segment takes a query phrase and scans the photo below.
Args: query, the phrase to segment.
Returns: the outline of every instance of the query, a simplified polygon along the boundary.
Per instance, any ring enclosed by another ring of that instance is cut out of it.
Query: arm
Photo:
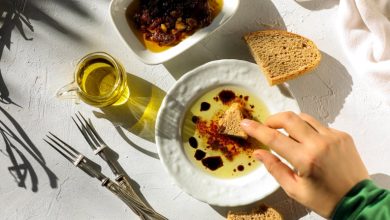
[[[333,214],[332,219],[345,219],[346,216],[349,219],[390,219],[390,191],[383,189],[378,188],[371,180],[365,180],[360,182],[351,189],[343,198],[339,203],[336,208]]]
[[[287,194],[287,195],[324,217],[329,218],[342,198],[358,183],[369,178],[368,173],[356,149],[352,138],[346,133],[324,126],[312,117],[306,114],[302,114],[298,115],[291,112],[284,112],[269,117],[266,121],[262,124],[249,120],[242,120],[241,125],[245,132],[249,135],[257,139],[289,162],[295,168],[292,169],[281,161],[281,160],[269,151],[265,150],[256,150],[253,156],[262,161],[264,165],[270,173],[276,179]],[[283,129],[288,135],[283,134],[277,129]]]

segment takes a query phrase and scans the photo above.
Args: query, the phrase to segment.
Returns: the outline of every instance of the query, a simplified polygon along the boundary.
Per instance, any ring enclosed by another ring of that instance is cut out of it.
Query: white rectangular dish
[[[140,40],[129,25],[126,16],[126,11],[129,6],[134,0],[113,0],[110,5],[110,15],[116,29],[123,40],[128,46],[137,56],[142,61],[147,64],[159,64],[168,61],[191,47],[222,26],[234,15],[238,8],[239,4],[239,0],[224,0],[221,10],[209,26],[199,29],[192,35],[186,38],[178,44],[162,52],[153,52],[147,49]]]

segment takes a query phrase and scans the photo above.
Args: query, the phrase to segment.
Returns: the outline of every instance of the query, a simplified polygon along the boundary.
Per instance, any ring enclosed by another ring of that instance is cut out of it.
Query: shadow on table
[[[390,176],[382,173],[371,174],[370,176],[376,185],[380,187],[385,189],[390,190]]]
[[[175,79],[179,79],[183,74],[196,67],[213,60],[224,59],[236,59],[254,61],[247,46],[243,39],[244,35],[250,32],[267,29],[281,29],[286,30],[286,27],[282,18],[272,1],[268,0],[264,0],[260,1],[256,0],[247,0],[241,1],[237,12],[223,27],[212,34],[202,41],[186,51],[182,54],[163,64]]]
[[[31,21],[32,20],[39,20],[76,41],[87,42],[78,33],[73,31],[51,17],[43,11],[37,3],[42,1],[34,0],[24,0],[24,5],[22,0],[0,0],[0,61],[1,59],[5,48],[11,51],[11,39],[12,33],[16,28],[25,41],[32,41],[33,37],[27,35],[35,31]],[[13,104],[19,107],[21,107],[12,101],[9,96],[9,92],[6,86],[0,68],[0,102],[4,104]],[[75,1],[68,1],[54,0],[66,8],[74,11],[78,14],[84,17],[88,17],[89,16],[86,10],[82,8]]]
[[[165,92],[159,88],[143,79],[131,74],[127,74],[127,82],[130,94],[126,102],[117,105],[101,108],[101,112],[94,111],[94,115],[98,118],[103,118],[109,120],[116,128],[121,137],[128,143],[136,149],[154,158],[158,158],[157,154],[136,144],[125,134],[124,129],[150,142],[155,142],[155,125],[158,111],[163,99],[165,96]]]
[[[42,10],[39,3],[43,1],[33,0],[26,0],[24,6],[21,1],[13,0],[0,0],[0,13],[1,17],[0,24],[0,61],[5,47],[11,50],[11,39],[12,31],[16,28],[24,39],[31,42],[34,38],[27,36],[27,32],[34,32],[34,28],[31,22],[33,20],[41,21],[47,25],[76,41],[84,43],[89,43],[80,34],[69,28],[46,13],[45,10]],[[56,3],[61,5],[62,7],[75,12],[80,16],[89,18],[92,16],[88,14],[87,10],[82,7],[75,1],[69,1],[55,0]]]
[[[31,32],[35,32],[34,31],[33,27],[28,17],[24,14],[22,10],[24,10],[24,6],[19,6],[23,8],[17,8],[8,0],[0,0],[0,14],[1,18],[0,37],[0,61],[5,47],[7,47],[9,51],[11,48],[11,35],[14,28],[17,28],[22,37],[26,40],[30,41],[34,38],[30,37],[27,37],[26,32],[25,34],[24,26],[28,28]]]
[[[38,192],[38,177],[33,167],[28,159],[22,152],[27,151],[43,168],[47,174],[52,188],[57,188],[57,177],[46,165],[44,158],[36,146],[35,146],[19,124],[5,109],[0,106],[0,111],[13,126],[11,129],[5,122],[7,121],[0,120],[0,133],[3,138],[6,153],[0,150],[0,152],[11,160],[12,166],[8,168],[9,172],[13,176],[19,187],[26,188],[26,181],[29,175],[31,179],[31,188],[33,192]],[[26,0],[24,5],[22,1],[0,0],[0,61],[5,48],[11,51],[12,36],[12,32],[17,29],[25,41],[32,41],[33,37],[27,35],[35,31],[30,20],[39,20],[56,30],[77,41],[82,41],[87,42],[76,32],[68,28],[64,25],[54,19],[43,10],[41,8],[39,4],[42,1],[34,0]],[[0,72],[0,104],[12,104],[21,108],[18,104],[14,103],[10,97],[9,91],[4,81],[1,69]],[[64,7],[74,11],[81,16],[88,17],[87,11],[79,6],[75,1],[65,1],[55,0]]]
[[[296,1],[298,4],[307,9],[312,10],[317,10],[328,9],[333,7],[339,3],[339,0],[311,0],[307,1],[301,1],[303,2]]]
[[[8,157],[12,164],[12,166],[8,167],[8,170],[15,180],[15,181],[19,187],[26,188],[26,181],[29,176],[31,180],[31,189],[34,193],[38,191],[38,177],[33,167],[27,157],[23,153],[22,151],[27,151],[29,155],[35,159],[42,167],[45,171],[48,176],[50,183],[51,188],[57,188],[57,178],[55,174],[46,166],[45,160],[40,152],[36,146],[35,146],[19,124],[13,117],[0,106],[0,111],[5,117],[13,126],[13,128],[8,127],[3,120],[0,120],[0,133],[3,139],[5,146],[6,153],[0,150],[6,157]]]
[[[0,68],[0,103],[5,104],[12,104],[20,108],[22,108],[22,107],[14,102],[10,97],[9,91],[2,76],[2,73]]]
[[[300,106],[301,111],[312,115],[325,124],[333,122],[342,108],[346,98],[352,90],[353,81],[346,68],[337,60],[326,53],[322,52],[322,59],[320,65],[311,73],[301,76],[298,78],[287,83],[288,87]],[[284,92],[289,91],[284,89],[283,85],[278,87]]]
[[[309,213],[309,212],[306,208],[287,196],[287,194],[280,188],[270,195],[263,199],[255,203],[243,206],[233,207],[228,207],[210,206],[215,210],[223,217],[227,218],[226,217],[229,211],[238,212],[250,212],[255,209],[259,208],[263,203],[275,209],[280,213],[281,213],[284,219],[299,219]]]
[[[158,154],[145,148],[140,146],[131,140],[125,133],[122,127],[118,126],[117,125],[116,129],[118,133],[123,139],[125,141],[131,146],[135,148],[137,150],[146,155],[156,159],[160,159],[159,158]]]
[[[37,0],[29,0],[26,6],[26,9],[23,14],[25,15],[28,20],[33,20],[40,21],[45,24],[69,38],[70,38],[76,42],[86,44],[90,43],[83,36],[71,28],[69,28],[64,24],[60,21],[55,19],[51,16],[41,9],[43,4],[38,4],[43,1]],[[56,4],[60,5],[65,9],[73,11],[78,15],[84,18],[89,18],[93,19],[86,9],[80,6],[81,5],[74,1],[67,1],[55,0]]]
[[[84,18],[93,18],[92,15],[93,14],[90,14],[86,8],[85,8],[80,4],[76,1],[68,1],[58,0],[54,0],[55,3],[60,5],[64,8],[68,10],[76,12],[76,14]],[[39,0],[29,0],[33,2],[36,1],[41,1]]]

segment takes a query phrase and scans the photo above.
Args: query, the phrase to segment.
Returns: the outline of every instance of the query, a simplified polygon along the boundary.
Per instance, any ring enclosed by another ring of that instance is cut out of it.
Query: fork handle
[[[146,220],[146,218],[138,209],[135,204],[136,203],[131,197],[127,197],[120,189],[120,187],[108,178],[104,178],[106,179],[102,180],[102,186],[106,187],[109,190],[123,201],[128,207],[132,209],[132,211],[140,217],[141,218],[139,219]]]
[[[102,181],[102,185],[108,189],[113,193],[116,195],[129,207],[143,220],[151,219],[162,220],[166,220],[168,219],[159,214],[152,209],[148,207],[144,204],[139,201],[134,199],[134,196],[129,194],[126,190],[122,188],[112,181],[107,178]]]
[[[121,188],[126,189],[128,193],[132,195],[137,199],[141,201],[138,195],[137,194],[134,190],[130,183],[129,179],[124,175],[123,174],[119,174],[115,179],[115,180]]]
[[[149,209],[151,213],[149,215],[153,217],[155,218],[153,219],[166,219],[165,217],[158,213],[149,205],[143,202],[141,198],[139,196],[134,190],[134,189],[130,183],[129,179],[128,177],[122,174],[119,174],[116,179],[115,179],[119,186],[129,194],[128,196],[132,196],[132,197],[140,202],[144,208],[148,208]]]

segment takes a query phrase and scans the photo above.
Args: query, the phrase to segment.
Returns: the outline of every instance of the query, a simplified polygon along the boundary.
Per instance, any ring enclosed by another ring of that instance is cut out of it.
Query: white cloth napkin
[[[357,72],[363,74],[372,88],[377,88],[383,94],[386,101],[390,106],[390,0],[340,0],[339,11],[339,16],[341,27],[341,38],[348,55]]]

